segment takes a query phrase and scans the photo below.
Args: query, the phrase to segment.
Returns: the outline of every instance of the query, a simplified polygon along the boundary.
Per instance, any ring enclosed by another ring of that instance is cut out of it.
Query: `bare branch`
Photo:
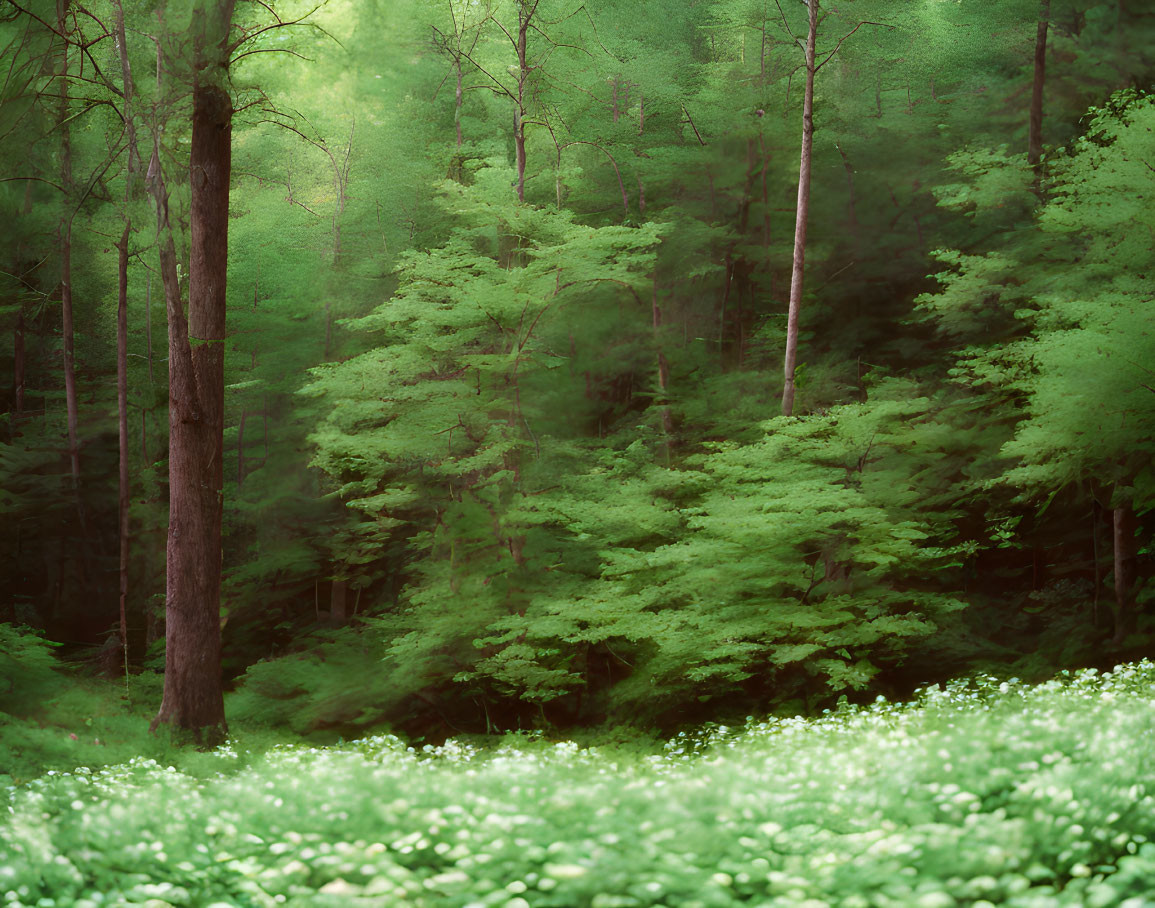
[[[817,73],[838,51],[844,42],[860,28],[864,25],[872,25],[889,29],[894,30],[895,26],[877,22],[869,21],[860,21],[854,28],[840,39],[833,50],[827,55],[823,61],[815,66],[815,73]]]
[[[293,20],[282,20],[272,7],[264,3],[260,3],[273,14],[276,20],[274,23],[245,32],[241,38],[226,47],[226,52],[230,55],[242,45],[266,32],[280,28],[285,28],[297,25],[304,25],[318,30],[335,41],[337,40],[317,24],[305,21],[317,11],[327,4],[327,0],[322,0],[307,13]]]
[[[779,1],[780,0],[775,0],[775,3],[778,9],[784,26],[793,43],[797,45],[799,38],[794,35],[790,27],[787,19]]]
[[[690,124],[699,142],[704,147],[707,143],[703,140],[686,108],[684,102],[681,106],[682,110],[686,117],[687,122]]]
[[[66,192],[65,188],[53,181],[41,177],[33,176],[17,176],[13,177],[0,178],[0,183],[10,182],[31,181],[44,183],[51,186],[61,192]]]
[[[230,67],[242,58],[252,55],[266,53],[282,53],[290,55],[309,62],[314,62],[311,58],[307,57],[300,53],[287,48],[270,48],[266,49],[258,49],[246,51],[232,58],[227,62]]]

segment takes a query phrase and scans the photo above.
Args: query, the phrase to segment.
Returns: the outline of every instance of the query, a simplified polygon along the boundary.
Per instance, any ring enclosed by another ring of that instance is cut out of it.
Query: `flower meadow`
[[[220,769],[199,779],[145,758],[101,770],[58,771],[0,792],[0,904],[12,906],[333,906],[413,905],[512,908],[754,905],[823,908],[990,906],[1155,907],[1155,665],[1145,660],[1104,673],[1084,670],[1035,686],[983,677],[925,689],[912,702],[845,705],[816,719],[779,718],[679,735],[654,752],[550,742],[524,734],[484,748],[455,741],[418,750],[391,736],[376,736],[333,748],[278,747],[246,764],[228,745],[212,755]]]

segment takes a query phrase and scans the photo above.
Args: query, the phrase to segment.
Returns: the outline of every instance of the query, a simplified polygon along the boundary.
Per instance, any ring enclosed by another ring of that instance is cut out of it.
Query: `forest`
[[[939,735],[946,701],[974,726],[957,759],[931,770],[949,824],[963,766],[999,766],[988,707],[1038,745],[1006,753],[1006,774],[1068,765],[1042,756],[1098,753],[1101,791],[1155,785],[1150,752],[1120,768],[1109,741],[1150,731],[1155,470],[1155,204],[1155,7],[1128,0],[0,0],[0,372],[0,771],[10,812],[35,826],[40,797],[72,804],[77,785],[173,793],[162,766],[176,764],[194,815],[239,798],[202,780],[244,772],[298,789],[290,764],[348,777],[337,800],[426,771],[447,774],[438,812],[472,799],[471,769],[493,793],[539,771],[542,791],[601,791],[600,747],[619,755],[624,804],[633,773],[686,793],[707,785],[733,814],[766,780],[760,740],[796,739],[800,763],[824,768],[840,747],[887,753],[896,722]],[[880,905],[1149,904],[1111,855],[1081,858],[992,825],[991,840],[1036,842],[1021,880],[965,895],[956,883],[886,895],[893,868],[834,897],[817,848],[813,867],[772,870],[809,881],[737,895],[737,879],[767,876],[696,845],[706,876],[679,888],[581,887],[601,855],[522,857],[553,887],[470,887],[418,831],[390,883],[347,890],[351,870],[283,884],[292,904],[394,903],[540,905],[732,904]],[[185,894],[116,889],[127,902],[265,905],[270,898],[198,880]],[[1092,737],[1050,739],[1020,714],[1034,698]],[[65,891],[44,851],[7,903]],[[902,780],[887,776],[875,821],[903,826]],[[738,782],[711,783],[709,754],[742,754]],[[639,802],[613,834],[674,820]],[[1155,871],[1142,829],[1116,849]],[[982,818],[1010,810],[1002,788],[978,795]],[[0,840],[11,862],[33,826],[16,824]],[[240,838],[262,812],[254,802],[225,824]],[[1120,704],[1108,722],[1078,712],[1100,697]],[[934,838],[902,846],[922,854],[959,848]],[[398,825],[425,823],[411,804],[389,814]]]

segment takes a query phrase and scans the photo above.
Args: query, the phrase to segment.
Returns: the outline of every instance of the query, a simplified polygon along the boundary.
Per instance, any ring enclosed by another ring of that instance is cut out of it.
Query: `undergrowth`
[[[10,905],[291,906],[379,905],[623,908],[656,905],[700,906],[975,906],[1148,906],[1155,869],[1155,749],[1155,665],[1146,661],[1101,674],[1090,669],[1033,687],[992,678],[928,688],[913,703],[842,707],[815,720],[777,719],[675,737],[656,751],[553,743],[521,735],[488,750],[455,741],[418,751],[392,736],[376,736],[338,747],[281,746],[255,757],[230,746],[205,756],[200,777],[139,756],[117,767],[54,773],[0,794],[0,898]]]

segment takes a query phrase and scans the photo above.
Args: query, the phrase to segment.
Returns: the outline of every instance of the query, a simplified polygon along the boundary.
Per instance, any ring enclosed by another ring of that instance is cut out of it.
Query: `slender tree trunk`
[[[463,81],[460,52],[455,58],[456,89],[455,102],[455,117],[456,145],[459,150],[463,143],[463,135],[461,123],[461,119],[463,106]]]
[[[1038,164],[1041,158],[1042,148],[1043,97],[1045,78],[1046,46],[1050,12],[1050,0],[1041,0],[1040,17],[1037,26],[1034,61],[1034,68],[1031,104],[1029,118],[1029,133],[1028,162],[1031,166]]]
[[[70,105],[68,74],[68,44],[64,43],[60,52],[59,67],[59,101],[57,125],[61,151],[61,184],[64,190],[64,208],[59,227],[59,236],[61,260],[61,288],[63,359],[67,419],[68,445],[71,477],[78,496],[77,505],[80,510],[79,489],[80,465],[79,460],[78,411],[74,356],[74,335],[71,248],[73,185],[71,152]],[[70,30],[67,22],[70,10],[70,0],[57,0],[58,29],[62,35],[67,35]]]
[[[808,34],[805,54],[806,80],[803,108],[803,124],[797,202],[792,274],[788,316],[784,373],[785,380],[782,401],[782,414],[792,416],[795,393],[795,377],[799,324],[799,314],[802,300],[806,237],[809,205],[813,136],[813,91],[815,71],[815,54],[818,8],[818,0],[810,0]]]
[[[524,202],[524,196],[526,161],[525,134],[524,120],[526,113],[526,84],[529,73],[527,54],[527,34],[536,4],[530,9],[527,0],[519,0],[518,5],[519,24],[517,46],[518,62],[519,68],[517,94],[517,105],[514,122],[514,135],[517,177],[517,193],[519,202]]]
[[[124,118],[128,143],[125,227],[118,246],[117,374],[119,469],[118,525],[119,529],[119,601],[120,641],[125,673],[128,669],[127,609],[130,550],[130,495],[127,378],[127,343],[128,246],[131,233],[131,217],[128,213],[135,190],[135,182],[140,169],[139,153],[137,148],[133,102],[134,95],[130,61],[128,57],[123,10],[120,0],[114,0],[116,38],[121,64]]]
[[[233,108],[227,88],[227,42],[234,0],[218,0],[205,6],[197,40],[197,70],[194,83],[190,171],[190,265],[188,321],[180,310],[170,311],[169,337],[170,409],[170,516],[167,551],[166,666],[163,700],[152,727],[165,723],[186,732],[202,745],[218,744],[227,733],[220,673],[221,649],[220,623],[221,525],[223,506],[223,388],[229,187],[231,172],[231,128]]]
[[[120,645],[124,658],[125,672],[128,664],[127,609],[130,545],[130,513],[128,409],[127,396],[127,300],[128,278],[128,246],[131,228],[130,223],[127,219],[118,247],[118,283],[119,287],[117,311],[117,386],[119,450],[119,482],[118,511],[119,543],[119,599]]]
[[[1136,577],[1137,549],[1136,535],[1137,523],[1132,504],[1128,500],[1113,510],[1114,548],[1114,587],[1116,603],[1116,613],[1114,643],[1121,644],[1135,628],[1135,614],[1133,589]]]
[[[638,136],[643,135],[645,122],[645,109],[644,94],[639,88],[639,109],[638,132]]]

